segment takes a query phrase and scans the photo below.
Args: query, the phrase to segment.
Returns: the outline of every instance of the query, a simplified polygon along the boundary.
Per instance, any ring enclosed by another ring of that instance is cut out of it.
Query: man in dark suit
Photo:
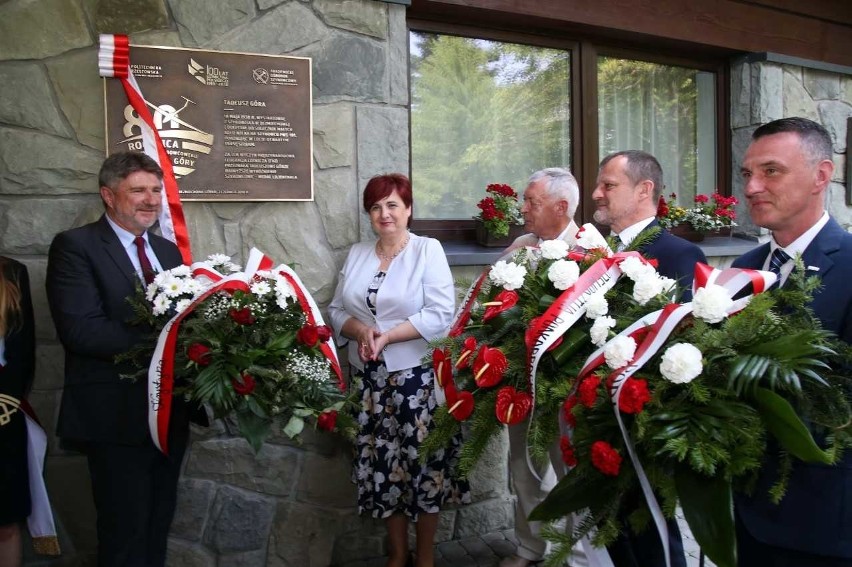
[[[834,169],[831,137],[822,126],[805,118],[786,118],[768,123],[755,130],[741,168],[750,215],[755,224],[772,230],[770,241],[737,259],[733,266],[779,271],[782,286],[793,269],[792,259],[800,253],[807,272],[821,278],[822,286],[815,294],[810,306],[825,328],[847,342],[852,341],[852,237],[825,211],[825,193]],[[736,495],[735,502],[737,529],[738,563],[741,567],[766,566],[849,567],[852,563],[852,452],[847,451],[843,460],[833,466],[794,462],[785,496],[778,506],[770,502],[766,493],[777,477],[777,446],[770,445],[762,473],[752,496]]]
[[[157,220],[161,207],[162,171],[157,163],[143,153],[128,152],[110,155],[99,172],[100,195],[107,211],[97,222],[57,234],[50,247],[46,283],[51,313],[65,351],[65,381],[58,421],[58,433],[65,445],[78,447],[87,454],[97,515],[98,566],[162,566],[165,562],[166,542],[175,507],[178,476],[189,430],[185,406],[174,404],[169,435],[170,454],[166,456],[155,448],[148,429],[147,383],[143,380],[132,381],[119,376],[135,369],[116,364],[115,356],[150,338],[150,329],[128,325],[134,314],[126,299],[156,271],[181,265],[181,255],[174,244],[147,231]]]
[[[600,164],[596,187],[592,194],[597,209],[594,216],[596,222],[610,227],[612,233],[626,247],[645,230],[660,226],[656,219],[657,203],[664,186],[661,166],[654,156],[639,150],[615,152],[605,157]],[[696,262],[706,263],[706,257],[699,247],[662,229],[656,236],[639,250],[644,256],[658,260],[658,273],[675,280],[684,288],[684,301],[691,298],[691,287]],[[666,567],[664,552],[657,530],[650,526],[639,535],[625,530],[608,550],[616,567]],[[672,567],[686,567],[681,537],[676,521],[667,520]]]

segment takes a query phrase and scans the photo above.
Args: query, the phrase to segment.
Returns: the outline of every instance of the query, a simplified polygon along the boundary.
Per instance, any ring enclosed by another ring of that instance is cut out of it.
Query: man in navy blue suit
[[[821,125],[805,118],[785,118],[765,124],[755,131],[741,168],[750,215],[755,224],[772,230],[771,240],[733,262],[736,267],[769,269],[770,259],[778,248],[783,251],[780,279],[782,286],[795,265],[790,259],[800,254],[807,272],[821,278],[822,286],[815,294],[810,306],[825,328],[847,342],[852,341],[852,237],[825,211],[825,193],[833,172],[831,137]],[[834,466],[794,462],[786,495],[777,506],[768,500],[767,491],[777,477],[777,448],[768,450],[762,474],[752,496],[737,495],[735,502],[737,525],[738,564],[742,567],[760,566],[773,567],[852,567],[852,452],[847,451],[843,460]]]
[[[657,159],[647,152],[636,150],[615,152],[605,157],[600,164],[596,187],[591,195],[597,207],[594,217],[596,222],[610,227],[612,235],[618,237],[623,246],[627,246],[646,229],[660,226],[656,219],[657,203],[664,187],[662,169]],[[684,290],[684,301],[691,298],[691,287],[696,262],[706,263],[706,257],[699,247],[664,230],[660,230],[655,237],[639,250],[644,256],[658,260],[658,273],[677,281]],[[638,535],[626,529],[608,549],[611,558],[616,567],[666,567],[664,552],[657,530],[650,526]],[[676,521],[667,520],[672,567],[685,567],[686,563],[680,534]]]
[[[50,247],[47,270],[47,293],[53,319],[65,352],[65,381],[57,428],[64,445],[81,449],[86,452],[97,514],[98,567],[129,566],[152,567],[165,565],[167,537],[175,508],[179,472],[189,433],[187,406],[175,399],[169,430],[170,455],[160,454],[151,440],[147,420],[148,401],[146,380],[124,380],[120,376],[136,370],[127,364],[116,365],[115,356],[150,338],[151,329],[128,325],[134,313],[127,299],[137,287],[153,277],[152,272],[175,267],[183,261],[176,245],[147,231],[157,221],[161,206],[162,171],[157,163],[143,153],[129,152],[110,155],[99,172],[100,194],[106,209],[99,221],[57,234]]]

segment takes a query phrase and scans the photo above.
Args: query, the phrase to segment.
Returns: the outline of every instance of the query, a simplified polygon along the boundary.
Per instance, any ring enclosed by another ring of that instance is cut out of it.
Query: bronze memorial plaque
[[[171,158],[182,199],[188,201],[260,201],[313,199],[311,67],[311,58],[206,51],[189,49],[131,46],[130,54],[131,68],[142,92],[164,145]],[[105,78],[106,136],[108,153],[124,150],[142,150],[140,119],[128,102],[120,80]]]

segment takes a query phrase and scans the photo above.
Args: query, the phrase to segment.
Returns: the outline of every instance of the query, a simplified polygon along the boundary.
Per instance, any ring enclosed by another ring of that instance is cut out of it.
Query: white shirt
[[[622,244],[618,252],[629,246],[634,239],[649,225],[654,221],[655,217],[651,216],[636,223],[626,228],[617,234]]]
[[[768,270],[772,255],[776,249],[781,248],[791,259],[803,253],[827,223],[829,219],[828,213],[825,210],[819,220],[808,230],[786,247],[780,247],[775,240],[773,235],[770,241],[770,250],[764,262],[763,269]],[[787,260],[780,268],[780,285],[784,284],[792,271],[795,263]]]
[[[108,214],[104,214],[107,221],[119,239],[144,286],[145,282],[135,242],[136,236],[118,225],[112,220]],[[147,230],[142,236],[145,242],[145,251],[155,273],[162,271],[162,267],[157,258],[148,240]]]

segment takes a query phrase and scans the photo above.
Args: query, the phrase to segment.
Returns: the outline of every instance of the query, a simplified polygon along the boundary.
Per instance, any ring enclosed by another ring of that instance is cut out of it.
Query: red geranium
[[[322,413],[318,416],[317,421],[317,426],[321,429],[328,431],[333,431],[336,426],[336,422],[338,414],[337,410],[330,410]]]
[[[499,421],[505,424],[512,425],[518,423],[527,417],[532,407],[533,401],[531,395],[526,392],[517,390],[511,386],[502,387],[498,392],[495,407],[496,416]]]
[[[255,318],[252,314],[250,308],[245,307],[240,309],[233,308],[229,310],[229,315],[233,321],[240,325],[250,325],[255,322]]]
[[[592,464],[602,473],[609,476],[618,476],[622,458],[618,452],[608,443],[604,441],[595,441],[591,447],[591,456]]]
[[[566,436],[562,436],[560,440],[560,448],[562,455],[562,459],[565,464],[572,467],[577,465],[577,460],[575,455],[574,448],[571,443],[569,438]]]
[[[661,195],[658,201],[657,213],[656,216],[659,217],[666,217],[669,213],[669,208],[665,198]]]
[[[622,386],[618,402],[619,408],[622,412],[630,414],[637,414],[641,412],[644,406],[651,398],[647,383],[644,379],[629,378]]]
[[[211,360],[211,351],[209,347],[201,343],[192,343],[187,350],[187,355],[190,360],[200,366],[206,366],[210,364]]]
[[[497,348],[483,346],[480,350],[473,364],[474,380],[478,387],[492,387],[499,383],[502,379],[504,373],[508,367],[508,362],[502,351]]]
[[[240,395],[249,395],[256,388],[256,382],[253,376],[245,372],[240,375],[240,378],[232,378],[231,381],[236,393]]]
[[[582,381],[578,389],[578,396],[581,403],[585,406],[589,408],[593,407],[597,396],[597,389],[600,384],[600,379],[595,376],[590,376]]]
[[[697,194],[694,198],[694,202],[704,204],[702,203],[706,203],[709,201],[709,197],[707,195],[701,194]]]

